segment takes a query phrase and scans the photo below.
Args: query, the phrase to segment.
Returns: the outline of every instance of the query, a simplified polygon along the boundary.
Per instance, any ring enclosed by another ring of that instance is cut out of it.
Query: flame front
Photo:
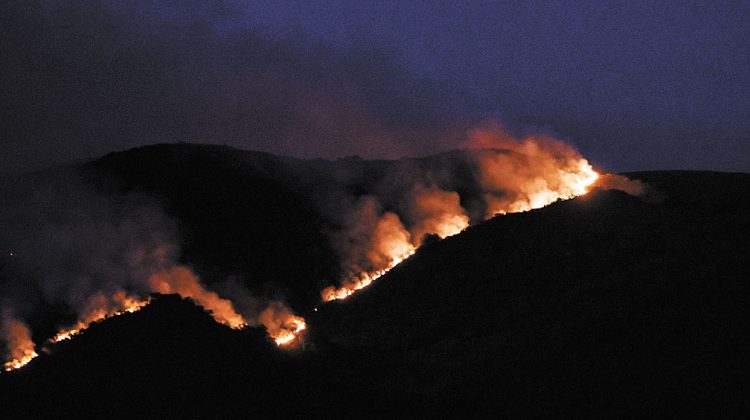
[[[573,148],[559,140],[543,134],[539,134],[518,138],[500,126],[492,126],[470,132],[467,145],[472,151],[473,161],[486,208],[485,219],[501,214],[529,211],[546,206],[559,200],[570,199],[587,193],[600,177],[588,161]],[[398,223],[388,223],[396,234],[382,235],[378,228],[385,219],[400,220],[398,215],[386,211],[371,235],[370,250],[364,263],[375,266],[374,270],[356,271],[338,287],[330,286],[320,291],[323,302],[344,299],[371,284],[414,253],[420,245],[424,234],[433,234],[443,238],[459,233],[469,226],[469,217],[464,213],[458,193],[442,190],[434,186],[428,187],[416,185],[406,204],[401,205],[407,209],[407,218],[412,222],[411,235]],[[393,240],[403,247],[388,251]],[[360,231],[363,227],[355,225],[353,231]],[[371,255],[380,255],[384,257],[379,260]]]
[[[608,175],[601,177],[577,151],[561,141],[545,135],[533,135],[518,139],[501,127],[494,126],[473,131],[466,146],[475,149],[470,154],[481,198],[470,202],[480,201],[479,210],[471,209],[475,221],[501,214],[527,211],[543,207],[562,199],[569,199],[585,194],[595,185],[643,192],[644,187],[623,177]],[[390,211],[386,211],[374,196],[365,196],[344,224],[342,238],[342,269],[347,275],[340,287],[328,286],[320,292],[324,302],[345,299],[373,283],[416,252],[426,234],[444,238],[458,234],[468,227],[470,219],[463,207],[461,198],[457,192],[443,190],[435,184],[417,182],[407,185],[404,197],[388,203]],[[188,267],[166,264],[148,273],[148,291],[166,294],[173,293],[192,299],[211,313],[215,321],[239,330],[250,325],[263,325],[271,338],[278,347],[289,347],[302,343],[307,326],[305,319],[294,314],[285,303],[270,301],[259,314],[256,308],[240,314],[230,301],[207,289]],[[149,300],[118,291],[109,296],[100,293],[90,298],[75,324],[58,332],[48,342],[55,343],[70,339],[85,330],[93,323],[107,318],[138,311],[149,304]],[[28,328],[20,321],[4,319],[3,327],[10,360],[2,364],[5,371],[21,368],[37,356]],[[393,209],[404,211],[400,216]]]
[[[197,303],[210,311],[217,322],[227,325],[234,329],[241,329],[247,326],[247,323],[243,316],[236,312],[231,301],[221,298],[217,293],[207,290],[200,282],[197,276],[190,270],[186,267],[181,266],[177,266],[153,274],[149,279],[152,289],[160,293],[165,294],[176,293],[183,297],[192,299]]]
[[[18,369],[24,366],[29,363],[32,359],[36,358],[38,355],[35,350],[31,350],[19,358],[16,358],[4,363],[4,370],[7,372],[13,370]]]
[[[101,293],[96,295],[89,299],[86,310],[83,317],[72,326],[62,329],[49,340],[50,343],[57,343],[69,339],[87,329],[91,324],[108,318],[138,311],[150,303],[149,299],[141,299],[127,294],[123,291],[118,291],[113,296],[108,297]]]
[[[349,280],[346,285],[339,288],[329,286],[321,292],[322,298],[324,302],[344,299],[358,291],[366,287],[384,275],[397,265],[415,253],[416,249],[411,247],[406,253],[393,257],[387,267],[382,269],[370,272],[363,272],[356,277]]]

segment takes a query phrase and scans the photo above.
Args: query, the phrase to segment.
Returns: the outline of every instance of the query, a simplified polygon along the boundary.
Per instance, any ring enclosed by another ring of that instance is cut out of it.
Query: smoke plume
[[[604,174],[597,180],[596,185],[599,188],[606,190],[619,190],[633,196],[643,196],[648,193],[647,185],[639,180],[631,180],[624,176],[613,174]]]
[[[174,293],[193,300],[210,312],[215,320],[232,328],[241,328],[249,324],[264,325],[272,336],[299,330],[291,311],[281,302],[274,303],[279,319],[262,314],[263,306],[246,313],[247,319],[238,313],[231,301],[208,289],[191,269],[179,261],[180,249],[176,224],[153,199],[143,195],[133,194],[123,195],[98,193],[76,176],[69,174],[55,174],[39,184],[19,182],[15,191],[6,194],[12,198],[0,206],[0,240],[12,250],[13,259],[10,268],[14,272],[3,285],[3,305],[16,307],[23,312],[33,313],[34,307],[44,302],[54,305],[62,304],[76,315],[76,322],[59,331],[50,341],[55,342],[68,339],[84,330],[93,322],[124,313],[136,311],[148,304],[150,293]],[[11,348],[24,352],[33,351],[33,342],[21,340],[29,335],[28,330],[19,321],[5,321],[5,337],[13,337]],[[20,352],[11,353],[12,359],[17,359]]]
[[[409,219],[415,221],[411,231],[411,236],[416,247],[420,246],[424,235],[433,234],[443,238],[457,234],[469,226],[469,219],[460,203],[460,197],[458,193],[445,191],[436,186],[426,187],[418,184],[414,189],[409,200],[407,212]]]
[[[212,313],[213,317],[219,322],[227,325],[235,329],[244,327],[247,323],[244,318],[235,311],[232,304],[229,300],[221,298],[216,292],[208,291],[200,282],[197,276],[190,270],[183,266],[174,266],[153,274],[149,278],[149,282],[153,290],[160,293],[165,294],[175,293],[187,298],[191,298],[197,303]]]
[[[342,228],[333,238],[343,260],[341,287],[327,287],[321,292],[324,301],[346,298],[357,290],[367,286],[417,249],[421,245],[425,235],[436,235],[443,238],[459,233],[469,226],[470,219],[461,202],[473,202],[475,198],[462,196],[456,191],[445,190],[440,186],[449,185],[468,191],[478,191],[485,210],[484,219],[495,215],[536,209],[562,199],[568,199],[586,193],[599,176],[586,159],[566,143],[546,134],[534,133],[519,137],[499,125],[491,125],[470,131],[466,144],[470,151],[465,155],[475,179],[467,181],[465,176],[442,168],[424,168],[414,161],[398,162],[393,171],[397,176],[384,176],[372,189],[382,194],[363,196],[348,213]],[[401,214],[383,208],[382,202],[389,203],[390,207],[401,210]]]
[[[6,343],[6,356],[8,361],[3,364],[4,371],[8,371],[22,367],[38,355],[35,350],[35,344],[31,337],[31,333],[27,326],[21,321],[5,313],[0,324],[0,335]]]
[[[470,133],[467,144],[470,148],[479,149],[475,156],[480,182],[485,194],[488,217],[498,214],[525,211],[542,207],[561,199],[571,198],[585,193],[598,176],[588,161],[584,158],[572,147],[563,142],[548,135],[538,133],[517,137],[499,125],[474,130]]]

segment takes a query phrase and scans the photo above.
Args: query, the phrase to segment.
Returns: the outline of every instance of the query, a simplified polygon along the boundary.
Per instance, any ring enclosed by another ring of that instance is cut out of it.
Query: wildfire
[[[283,329],[271,336],[277,346],[281,347],[293,343],[307,327],[305,320],[301,317],[292,315],[288,320]]]
[[[412,255],[417,251],[414,247],[405,253],[394,257],[386,268],[370,272],[364,272],[349,281],[346,286],[337,289],[332,286],[325,288],[321,293],[324,302],[344,299],[358,291],[368,286],[381,277],[397,265]]]
[[[35,349],[35,344],[31,338],[31,334],[27,326],[22,322],[6,315],[3,318],[0,330],[7,343],[8,353],[11,359],[3,364],[4,371],[9,371],[23,367],[38,355]]]
[[[574,169],[560,170],[556,177],[559,181],[559,186],[551,190],[546,180],[537,178],[529,182],[529,194],[515,200],[488,198],[489,210],[488,216],[521,212],[542,208],[559,200],[571,199],[587,193],[592,186],[598,181],[599,175],[584,158],[575,163]]]
[[[221,298],[217,293],[208,290],[200,283],[199,279],[188,267],[176,266],[151,275],[149,281],[153,290],[163,294],[176,293],[183,297],[190,298],[211,312],[215,320],[234,329],[241,329],[247,326],[247,322],[240,314],[235,311],[231,301]]]
[[[38,355],[35,350],[31,350],[19,358],[16,358],[4,363],[3,367],[6,372],[13,370],[18,369],[24,366],[29,363],[32,359],[36,358]]]
[[[599,175],[575,149],[561,141],[548,136],[535,134],[520,139],[497,125],[471,132],[467,144],[470,149],[480,149],[470,154],[487,219],[499,214],[522,212],[543,207],[562,199],[569,199],[585,194],[595,185],[605,188],[614,188],[641,194],[646,186],[617,175]],[[416,252],[426,235],[436,235],[442,238],[458,234],[468,227],[470,219],[463,207],[459,192],[442,190],[438,185],[418,183],[410,186],[405,195],[396,202],[390,202],[388,212],[375,196],[364,196],[345,220],[338,242],[343,251],[342,268],[350,275],[339,287],[329,286],[321,291],[322,300],[326,302],[345,299],[376,281]],[[166,264],[148,275],[148,288],[141,292],[175,293],[193,300],[207,310],[217,322],[240,330],[250,325],[264,325],[268,335],[278,347],[289,347],[301,343],[307,327],[305,319],[294,314],[285,303],[278,301],[267,302],[260,313],[255,309],[239,314],[231,301],[206,288],[195,273],[185,266]],[[150,300],[131,296],[122,290],[110,295],[100,293],[90,298],[76,323],[59,331],[48,342],[55,343],[70,339],[87,329],[93,322],[137,311],[149,304]],[[3,364],[3,370],[8,371],[22,367],[38,356],[28,328],[21,322],[10,318],[4,318],[2,328],[10,360]],[[394,209],[404,210],[400,217]],[[402,215],[409,229],[400,220]]]
[[[150,299],[142,300],[128,295],[122,291],[118,291],[110,298],[106,298],[103,294],[99,294],[90,299],[88,305],[89,309],[86,315],[74,325],[72,327],[64,328],[49,340],[50,343],[56,343],[70,339],[74,336],[79,334],[85,330],[93,323],[109,318],[129,313],[133,313],[141,309],[150,303]]]
[[[557,139],[539,134],[518,138],[499,125],[471,131],[467,144],[470,149],[478,149],[473,155],[475,168],[487,210],[485,217],[490,218],[496,215],[527,211],[543,207],[562,199],[570,199],[587,193],[600,177],[588,161],[572,147]],[[462,207],[458,193],[439,189],[435,186],[416,185],[406,202],[401,204],[407,209],[407,220],[411,221],[411,234],[402,227],[398,215],[388,212],[383,215],[375,228],[369,230],[371,238],[366,256],[352,266],[363,264],[376,267],[373,271],[357,271],[338,288],[330,286],[322,290],[321,295],[324,302],[343,299],[368,286],[415,252],[425,234],[435,234],[442,238],[459,233],[469,226],[469,218]],[[366,211],[355,214],[363,219],[361,224],[352,224],[352,232],[368,231],[368,220]],[[390,217],[389,233],[383,234],[381,227]],[[401,251],[394,252],[394,245],[401,247]]]

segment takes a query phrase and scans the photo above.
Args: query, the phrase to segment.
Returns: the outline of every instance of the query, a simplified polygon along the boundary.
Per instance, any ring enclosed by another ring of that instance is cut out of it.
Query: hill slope
[[[746,238],[750,227],[750,175],[685,172],[633,174],[660,192],[661,201],[645,201],[614,191],[599,191],[536,211],[494,218],[452,238],[428,244],[370,288],[346,300],[320,306],[306,314],[310,328],[303,350],[278,352],[258,329],[236,332],[212,322],[207,315],[177,298],[162,298],[140,312],[101,323],[87,333],[16,372],[0,375],[0,409],[10,416],[128,417],[132,415],[201,418],[240,416],[404,416],[529,415],[694,414],[745,410],[750,372],[744,357],[750,349],[750,324],[746,310],[750,297],[750,244]],[[288,240],[297,237],[290,227],[317,213],[293,205],[301,193],[284,189],[291,181],[274,185],[280,174],[247,176],[258,183],[234,185],[236,171],[248,171],[241,162],[232,170],[203,167],[196,175],[170,169],[168,155],[139,167],[164,169],[141,180],[114,154],[103,168],[130,176],[104,188],[162,191],[170,211],[189,221],[199,230],[212,213],[201,213],[200,206],[221,209],[206,202],[217,188],[226,188],[225,197],[269,188],[270,203],[293,206],[294,215],[273,215],[250,199],[235,208],[258,207]],[[278,255],[265,268],[286,273],[301,269]],[[293,295],[310,296],[318,290],[293,281],[287,284]],[[320,225],[312,224],[300,243],[314,243]],[[243,214],[227,210],[220,220],[239,220]],[[195,241],[194,258],[202,256],[201,241]],[[255,234],[273,236],[274,229],[260,228]],[[167,173],[181,174],[177,182],[164,178]],[[328,163],[308,162],[307,171]],[[314,264],[314,253],[300,259]],[[248,239],[234,236],[233,244]],[[182,156],[179,166],[191,161]]]
[[[330,344],[397,361],[389,372],[388,387],[423,390],[439,406],[450,395],[444,410],[498,410],[509,413],[566,414],[650,413],[701,408],[717,409],[716,402],[744,405],[750,371],[744,355],[750,350],[750,319],[746,310],[750,297],[750,241],[750,219],[746,210],[750,199],[750,175],[703,173],[637,173],[667,197],[660,203],[648,203],[616,191],[596,191],[586,196],[527,213],[498,217],[459,235],[423,249],[367,292],[322,308],[319,317],[310,320]]]

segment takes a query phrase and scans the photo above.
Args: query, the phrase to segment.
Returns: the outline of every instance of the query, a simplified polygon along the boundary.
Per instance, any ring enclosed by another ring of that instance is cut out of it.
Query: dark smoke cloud
[[[36,300],[63,304],[76,311],[86,306],[90,298],[99,293],[110,295],[119,290],[147,293],[149,274],[177,260],[179,247],[175,225],[153,200],[141,195],[105,196],[96,193],[74,174],[57,173],[54,177],[38,185],[16,178],[13,188],[19,195],[4,193],[5,200],[0,206],[0,240],[9,262],[2,287],[3,306],[14,306],[19,310],[28,311]]]
[[[15,353],[28,351],[28,330],[19,319],[49,318],[38,323],[44,328],[50,328],[49,322],[60,324],[71,313],[78,319],[72,327],[61,330],[52,340],[57,341],[70,337],[93,322],[123,311],[132,311],[146,304],[150,293],[175,294],[190,299],[207,310],[217,322],[236,328],[262,325],[274,339],[295,334],[304,326],[304,320],[294,315],[282,298],[257,298],[241,283],[224,286],[222,295],[207,288],[199,275],[186,263],[180,262],[180,237],[174,220],[164,212],[156,199],[140,194],[106,194],[95,189],[89,179],[73,169],[13,176],[0,189],[0,196],[5,198],[0,204],[0,247],[5,253],[0,260],[0,313],[18,314],[21,318],[5,317],[15,322],[13,327],[0,331],[0,341],[5,341],[13,358],[19,358]],[[238,308],[227,296],[242,299]],[[44,315],[45,308],[56,308],[56,313]]]
[[[3,93],[1,163],[6,170],[27,168],[151,143],[182,141],[225,144],[304,157],[329,157],[351,155],[393,157],[413,152],[428,144],[434,147],[446,146],[450,136],[445,130],[445,116],[454,113],[444,107],[446,88],[429,80],[416,78],[405,72],[392,51],[371,47],[342,53],[301,37],[274,40],[262,37],[237,21],[238,11],[233,3],[188,1],[173,4],[152,0],[138,0],[126,3],[105,1],[9,1],[0,10],[2,33],[0,53],[4,58],[0,89]]]

